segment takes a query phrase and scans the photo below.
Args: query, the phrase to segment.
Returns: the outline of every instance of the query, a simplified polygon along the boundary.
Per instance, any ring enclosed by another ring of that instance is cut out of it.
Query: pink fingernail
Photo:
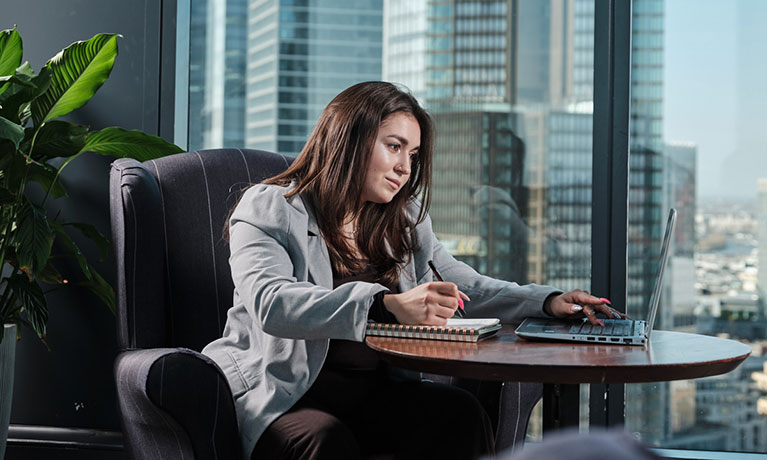
[[[598,320],[598,323],[601,324],[599,325],[603,327],[605,326],[603,321],[602,320]]]
[[[604,297],[600,298],[599,299],[599,300],[606,304],[611,305],[611,302],[606,298],[602,298]]]
[[[458,300],[459,308],[462,310],[464,310],[464,303],[462,299],[460,297]]]

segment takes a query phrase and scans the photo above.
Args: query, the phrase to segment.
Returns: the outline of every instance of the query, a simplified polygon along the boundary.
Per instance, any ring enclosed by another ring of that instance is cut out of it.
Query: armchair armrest
[[[121,352],[115,360],[115,373],[118,401],[128,451],[133,458],[142,460],[155,459],[241,459],[240,446],[234,404],[228,383],[216,364],[206,356],[186,348],[156,348]]]

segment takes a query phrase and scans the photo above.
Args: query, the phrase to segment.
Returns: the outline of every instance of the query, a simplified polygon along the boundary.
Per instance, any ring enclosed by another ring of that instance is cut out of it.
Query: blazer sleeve
[[[255,185],[245,193],[230,219],[230,264],[236,294],[257,326],[270,335],[296,339],[316,339],[329,338],[362,341],[364,336],[368,313],[376,293],[387,289],[380,284],[359,282],[345,284],[333,290],[309,281],[309,264],[327,264],[324,270],[329,270],[329,259],[318,257],[325,249],[320,235],[308,236],[306,210],[303,206],[293,206],[283,196],[287,189],[275,186]]]
[[[543,311],[543,303],[549,295],[562,293],[562,291],[550,286],[533,284],[521,285],[515,282],[497,279],[479,274],[470,266],[455,259],[438,240],[433,232],[430,218],[427,214],[424,220],[416,226],[416,233],[421,250],[427,253],[444,279],[456,283],[460,290],[467,294],[472,300],[465,305],[466,317],[496,317],[507,323],[521,322],[525,317],[552,317]]]

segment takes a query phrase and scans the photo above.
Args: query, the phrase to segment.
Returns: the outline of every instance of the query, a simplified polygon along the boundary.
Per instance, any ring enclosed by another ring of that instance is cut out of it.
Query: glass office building
[[[425,104],[426,88],[426,73],[427,31],[427,1],[399,0],[388,0],[383,2],[383,34],[382,57],[381,63],[383,80],[387,81],[405,83],[413,95],[421,104]]]
[[[349,0],[316,1],[308,0],[196,0],[192,2],[191,20],[190,111],[190,149],[221,146],[257,148],[295,156],[300,152],[321,111],[337,93],[357,82],[381,79],[382,15],[382,0],[353,1]]]
[[[196,0],[191,3],[190,26],[189,95],[189,112],[194,115],[189,117],[188,138],[190,149],[213,148],[223,145],[232,146],[243,146],[245,133],[245,85],[247,50],[247,0]]]
[[[505,1],[429,1],[426,61],[426,106],[436,118],[438,133],[431,214],[437,234],[454,254],[489,275],[522,282],[559,282],[563,286],[589,286],[591,131],[591,72],[587,69],[594,64],[588,38],[593,36],[593,2],[531,2]]]

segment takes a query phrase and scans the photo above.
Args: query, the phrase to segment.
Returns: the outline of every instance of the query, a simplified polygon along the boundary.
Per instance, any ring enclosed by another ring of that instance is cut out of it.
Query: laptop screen
[[[669,257],[670,247],[675,222],[677,213],[676,209],[670,208],[665,231],[665,234],[661,248],[660,258],[658,264],[657,274],[654,288],[651,296],[650,303],[649,315],[647,319],[647,324],[648,328],[647,337],[649,340],[654,325],[661,296],[665,269]]]

